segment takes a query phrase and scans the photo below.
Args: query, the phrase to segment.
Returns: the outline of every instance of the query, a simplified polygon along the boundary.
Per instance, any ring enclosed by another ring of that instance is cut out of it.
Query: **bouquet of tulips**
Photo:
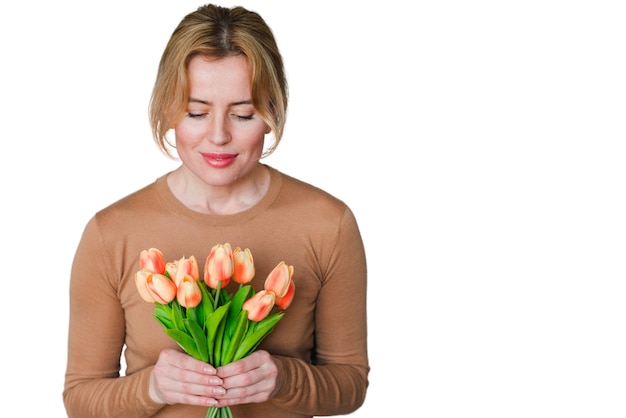
[[[140,267],[135,276],[136,285],[140,295],[146,301],[155,304],[154,317],[163,327],[165,332],[187,353],[193,357],[218,367],[240,359],[250,354],[273,329],[284,314],[281,310],[286,309],[293,299],[295,288],[292,278],[294,269],[282,261],[272,270],[265,280],[264,289],[257,292],[248,284],[255,276],[255,266],[250,250],[237,247],[233,252],[230,243],[214,245],[206,260],[203,280],[200,280],[200,272],[197,259],[193,256],[166,263],[162,252],[154,247],[140,252]],[[222,418],[233,417],[229,407],[208,407],[206,418]],[[231,294],[224,289],[231,279],[239,284],[238,292]]]

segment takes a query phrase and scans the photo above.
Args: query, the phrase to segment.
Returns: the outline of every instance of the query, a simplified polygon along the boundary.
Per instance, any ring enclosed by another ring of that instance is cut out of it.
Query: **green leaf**
[[[235,295],[232,300],[232,305],[231,310],[234,310],[238,312],[242,311],[242,307],[249,295],[251,290],[252,289],[250,285],[246,285],[239,288],[239,289]]]
[[[208,355],[207,338],[199,324],[194,320],[188,318],[183,321],[193,340],[197,349],[198,355],[196,358],[205,362],[208,362]]]
[[[254,330],[255,331],[262,329],[263,329],[269,326],[273,327],[284,315],[284,312],[277,312],[267,316],[267,317],[260,321],[255,323]]]
[[[224,323],[223,329],[219,337],[221,342],[220,345],[221,349],[220,354],[220,358],[219,365],[222,365],[222,362],[223,354],[226,350],[230,343],[230,336],[229,338],[228,333],[226,330],[226,326]]]
[[[215,337],[214,358],[215,362],[214,366],[218,367],[222,365],[222,353],[225,325],[226,321],[220,321],[217,329]],[[227,304],[223,306],[228,306]]]
[[[274,328],[274,327],[285,313],[280,312],[269,316],[257,323],[255,327],[249,327],[253,330],[247,334],[239,345],[232,359],[232,362],[243,358],[255,350],[260,343]]]
[[[205,319],[204,310],[201,304],[196,307],[192,308],[194,312],[193,314],[196,322],[200,325],[203,331],[206,329],[205,324]],[[189,318],[189,313],[188,316]]]
[[[186,353],[195,358],[198,359],[200,358],[196,345],[192,337],[181,331],[177,329],[165,329],[165,333],[180,345]]]
[[[238,292],[236,293],[231,302],[226,328],[227,336],[231,339],[234,332],[238,322],[239,315],[242,310],[243,305],[246,300],[251,289],[251,285],[247,285],[239,288]]]
[[[176,301],[173,301],[171,304],[172,309],[171,313],[172,321],[174,325],[175,329],[182,330],[186,329],[185,328],[183,322],[183,317],[184,317],[181,305]]]
[[[171,309],[164,305],[157,305],[155,307],[153,316],[164,328],[168,329],[173,328],[173,323],[171,317]]]
[[[214,299],[208,287],[204,281],[197,281],[200,288],[202,295],[201,303],[202,309],[204,313],[204,317],[207,318],[214,312]]]
[[[246,333],[248,326],[249,321],[247,317],[247,311],[244,310],[239,313],[235,329],[225,350],[223,354],[221,363],[222,365],[229,364],[232,360],[236,351],[240,344],[242,339]]]
[[[228,304],[219,307],[211,314],[206,318],[206,322],[207,328],[206,330],[209,359],[209,363],[217,367],[217,360],[215,353],[216,340],[218,336],[218,329],[220,328],[220,324],[223,324],[225,316],[229,308]]]
[[[195,308],[186,308],[185,311],[185,317],[197,323],[201,323],[198,319],[197,311],[199,311]]]

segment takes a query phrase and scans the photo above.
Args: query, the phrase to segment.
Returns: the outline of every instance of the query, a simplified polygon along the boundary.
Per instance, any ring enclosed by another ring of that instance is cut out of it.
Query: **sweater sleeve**
[[[367,349],[366,295],[367,281],[366,260],[363,244],[356,221],[351,211],[347,207],[339,227],[335,244],[328,254],[321,258],[322,263],[326,263],[320,293],[317,300],[315,318],[315,348],[311,365],[299,359],[275,356],[283,384],[272,401],[276,406],[304,414],[317,415],[332,415],[349,414],[359,408],[364,401],[368,384],[369,367]]]
[[[68,417],[148,417],[153,415],[164,406],[151,401],[148,392],[149,380],[152,366],[128,376],[120,377],[120,359],[124,345],[125,329],[125,319],[118,295],[116,272],[109,259],[98,227],[97,218],[93,218],[87,225],[77,249],[71,271],[70,288],[70,320],[68,338],[68,357],[63,397]]]

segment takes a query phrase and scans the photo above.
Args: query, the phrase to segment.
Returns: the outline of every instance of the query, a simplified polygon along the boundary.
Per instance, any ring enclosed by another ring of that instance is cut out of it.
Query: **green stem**
[[[222,286],[222,281],[218,281],[218,286],[216,290],[214,304],[214,310],[217,309],[220,291]]]

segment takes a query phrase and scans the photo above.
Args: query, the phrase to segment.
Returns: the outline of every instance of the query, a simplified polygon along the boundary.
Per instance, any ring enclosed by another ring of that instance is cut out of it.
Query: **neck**
[[[168,176],[168,184],[172,192],[178,200],[191,210],[202,213],[217,215],[226,215],[238,213],[246,210],[253,206],[261,200],[269,188],[269,171],[264,165],[260,164],[245,177],[226,185],[211,185],[197,177],[182,165]]]

